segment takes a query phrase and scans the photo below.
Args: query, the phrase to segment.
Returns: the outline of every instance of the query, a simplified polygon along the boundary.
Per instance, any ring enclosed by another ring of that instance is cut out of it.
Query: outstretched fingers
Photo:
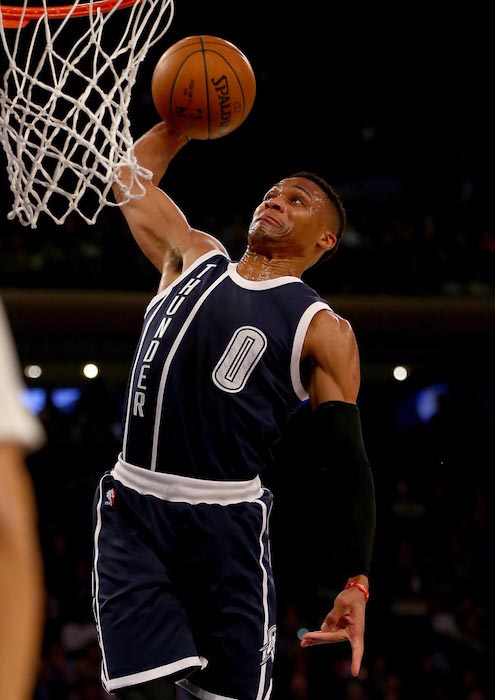
[[[329,624],[330,614],[323,623],[320,631],[311,631],[304,634],[301,639],[301,647],[307,647],[317,645],[338,643],[349,640],[352,652],[351,667],[351,672],[353,676],[357,677],[360,671],[364,650],[364,627],[356,623],[351,616],[345,615],[336,623]]]

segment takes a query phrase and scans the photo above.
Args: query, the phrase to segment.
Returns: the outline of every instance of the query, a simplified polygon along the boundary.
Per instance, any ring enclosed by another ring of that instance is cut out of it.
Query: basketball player
[[[37,674],[43,627],[44,594],[40,546],[37,530],[35,501],[32,482],[25,463],[26,454],[42,446],[44,434],[40,423],[27,409],[21,401],[22,381],[13,339],[3,305],[0,300],[0,472],[2,484],[0,491],[0,698],[11,700],[31,700]]]
[[[140,248],[162,274],[159,289],[144,312],[144,324],[130,374],[125,410],[122,450],[113,469],[103,475],[95,496],[94,609],[102,655],[102,679],[105,689],[123,700],[173,700],[176,683],[190,697],[206,700],[266,700],[270,697],[276,637],[275,598],[268,534],[272,495],[260,482],[260,472],[272,463],[272,448],[282,435],[289,413],[308,398],[312,411],[312,430],[300,440],[315,441],[319,465],[301,464],[301,480],[310,466],[329,474],[327,507],[336,511],[340,533],[317,533],[323,542],[338,538],[346,551],[342,561],[342,588],[319,630],[305,634],[301,646],[349,641],[352,649],[351,673],[359,674],[364,648],[365,608],[375,523],[374,483],[363,443],[357,399],[360,377],[358,350],[353,330],[300,278],[305,270],[336,249],[346,224],[342,203],[331,187],[312,173],[292,175],[273,185],[256,208],[248,232],[247,250],[238,263],[230,260],[222,244],[211,235],[191,227],[182,211],[158,186],[172,158],[186,143],[188,138],[161,122],[139,139],[134,149],[139,162],[154,174],[144,197],[125,204],[122,211]],[[118,201],[127,182],[124,178],[113,188]]]

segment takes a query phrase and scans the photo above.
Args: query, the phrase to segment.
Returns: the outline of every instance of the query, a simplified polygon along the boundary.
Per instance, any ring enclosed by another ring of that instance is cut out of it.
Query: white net
[[[126,0],[84,3],[75,0],[64,18],[50,19],[46,0],[40,6],[40,16],[23,27],[12,28],[0,0],[0,33],[8,63],[0,93],[0,138],[7,157],[7,172],[14,200],[8,219],[17,218],[24,225],[36,228],[40,214],[46,214],[59,225],[74,211],[89,224],[94,224],[101,209],[106,206],[118,206],[145,193],[140,179],[150,179],[152,173],[138,166],[134,153],[128,111],[132,91],[139,67],[149,48],[165,34],[173,19],[173,0],[139,0],[125,9]],[[117,205],[110,192],[114,182],[120,183],[126,196]],[[119,182],[119,169],[126,166],[126,186]],[[107,13],[100,10],[102,4],[112,5]]]

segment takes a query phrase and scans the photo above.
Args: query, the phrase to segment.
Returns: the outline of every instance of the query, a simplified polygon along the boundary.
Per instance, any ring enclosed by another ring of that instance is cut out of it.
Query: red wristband
[[[367,587],[359,582],[355,581],[350,581],[352,582],[349,582],[345,585],[344,590],[354,587],[358,588],[363,594],[365,598],[365,602],[368,602],[369,596],[369,591]]]

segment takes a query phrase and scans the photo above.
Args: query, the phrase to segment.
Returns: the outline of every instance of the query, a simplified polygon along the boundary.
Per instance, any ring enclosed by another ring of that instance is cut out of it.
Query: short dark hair
[[[300,177],[310,180],[319,186],[325,193],[337,212],[339,220],[339,228],[335,233],[337,241],[334,247],[323,255],[320,260],[327,259],[335,254],[337,250],[346,227],[347,221],[346,212],[344,206],[340,197],[331,185],[323,178],[315,173],[308,171],[300,171],[290,176],[291,177]]]

